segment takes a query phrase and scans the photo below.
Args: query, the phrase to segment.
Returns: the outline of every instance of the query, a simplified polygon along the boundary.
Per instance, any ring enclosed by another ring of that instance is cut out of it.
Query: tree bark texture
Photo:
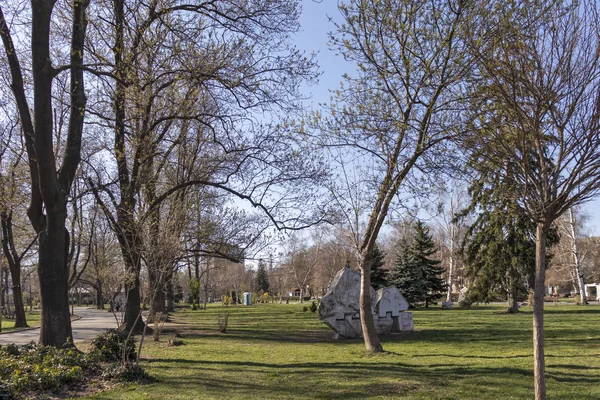
[[[85,15],[90,0],[74,0],[73,5],[70,69],[71,77],[70,94],[71,108],[67,138],[62,165],[58,171],[54,149],[53,136],[52,83],[56,72],[51,64],[50,45],[50,32],[51,18],[56,0],[31,0],[31,66],[33,78],[33,119],[29,111],[20,67],[8,28],[0,8],[0,32],[6,52],[12,79],[11,88],[14,93],[24,134],[30,170],[31,192],[28,216],[34,229],[39,234],[38,267],[42,312],[41,317],[40,344],[61,347],[72,338],[68,299],[68,272],[67,257],[69,238],[65,223],[67,215],[66,201],[80,160],[81,140],[86,99],[85,98],[82,64],[87,20]]]
[[[372,260],[372,252],[367,250],[361,258],[361,286],[359,306],[361,323],[364,339],[365,346],[367,351],[372,353],[383,352],[383,348],[380,341],[375,327],[372,310],[372,296],[370,283],[370,279]]]
[[[15,312],[15,327],[28,327],[22,295],[21,280],[21,263],[22,255],[19,255],[16,250],[14,244],[14,239],[12,227],[12,215],[9,213],[3,212],[0,217],[1,218],[2,232],[2,248],[6,258],[11,276],[14,302]]]

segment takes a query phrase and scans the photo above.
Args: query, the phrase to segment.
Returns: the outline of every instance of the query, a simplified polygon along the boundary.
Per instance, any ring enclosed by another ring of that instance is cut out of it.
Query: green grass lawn
[[[316,314],[302,312],[302,305],[263,305],[228,307],[214,306],[205,311],[180,311],[174,314],[175,324],[155,343],[148,337],[143,350],[143,366],[154,379],[153,383],[118,387],[114,390],[95,395],[96,399],[338,399],[533,399],[532,322],[531,308],[524,307],[519,315],[504,314],[501,306],[480,306],[469,309],[442,310],[438,308],[414,310],[415,332],[385,337],[383,343],[386,353],[366,356],[362,340],[335,341],[331,339],[333,332],[318,320]],[[548,399],[600,399],[600,306],[583,307],[549,304],[546,308],[546,352]],[[223,334],[217,332],[217,313],[230,312],[228,332]],[[166,342],[173,337],[175,328],[181,333],[185,346],[169,347]]]
[[[32,312],[26,311],[26,318],[27,322],[30,327],[40,327],[40,321],[41,315],[39,310],[33,310]],[[14,326],[15,320],[11,319],[2,318],[2,332],[6,332],[15,330]],[[20,329],[22,328],[17,328]]]

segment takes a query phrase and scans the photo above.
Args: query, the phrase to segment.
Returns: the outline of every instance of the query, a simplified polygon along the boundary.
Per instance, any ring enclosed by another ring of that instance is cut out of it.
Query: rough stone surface
[[[327,293],[321,300],[318,311],[320,319],[335,331],[337,338],[354,338],[362,336],[359,309],[360,283],[360,272],[345,267],[337,273],[333,280]],[[371,287],[372,300],[375,326],[378,334],[387,334],[396,332],[413,330],[412,314],[404,312],[408,308],[408,304],[396,287],[388,287],[376,291]]]

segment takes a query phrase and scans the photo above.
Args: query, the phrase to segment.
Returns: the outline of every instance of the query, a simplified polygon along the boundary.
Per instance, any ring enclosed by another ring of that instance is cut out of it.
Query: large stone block
[[[336,332],[336,337],[343,338],[354,338],[362,336],[359,308],[360,282],[360,272],[345,267],[337,273],[332,282],[327,293],[321,300],[318,311],[320,319]],[[371,287],[371,293],[375,326],[378,334],[388,334],[392,332],[407,331],[413,331],[412,314],[403,312],[408,308],[408,303],[395,287],[388,287],[376,291]]]

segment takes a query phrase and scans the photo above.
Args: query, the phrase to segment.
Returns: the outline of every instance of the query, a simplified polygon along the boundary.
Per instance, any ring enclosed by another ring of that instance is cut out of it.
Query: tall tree
[[[461,92],[465,87],[463,80],[470,70],[469,58],[465,56],[461,28],[468,16],[470,3],[464,1],[352,0],[339,6],[343,21],[336,26],[336,31],[331,38],[331,47],[357,66],[357,73],[344,77],[344,83],[340,89],[333,92],[333,100],[318,127],[323,134],[318,139],[318,145],[328,148],[341,176],[329,188],[347,225],[352,229],[352,244],[358,254],[361,276],[360,315],[366,351],[379,353],[383,348],[376,332],[372,312],[370,285],[373,250],[382,226],[390,210],[398,205],[396,195],[401,191],[409,191],[417,170],[426,171],[440,160],[445,146],[454,133],[454,126],[461,116],[455,112],[463,98]]]
[[[111,58],[112,65],[104,72],[113,78],[106,92],[114,94],[109,98],[102,92],[97,94],[106,112],[98,115],[113,131],[112,156],[117,166],[115,176],[97,174],[92,181],[96,196],[119,239],[130,277],[127,281],[126,328],[141,330],[141,323],[134,326],[140,312],[140,272],[146,259],[156,288],[164,286],[160,281],[170,274],[163,274],[157,269],[159,257],[147,258],[145,253],[166,236],[161,231],[167,226],[160,218],[168,199],[181,197],[186,205],[192,198],[189,193],[200,188],[212,188],[220,193],[239,198],[266,215],[243,246],[263,233],[266,220],[281,229],[287,226],[311,224],[321,214],[307,211],[318,203],[314,192],[302,190],[301,185],[311,185],[322,173],[315,160],[301,157],[301,150],[282,134],[282,127],[276,122],[282,112],[293,113],[297,110],[299,82],[315,77],[314,63],[290,45],[289,36],[298,29],[299,1],[278,0],[202,2],[179,0],[144,2],[137,0],[112,0],[113,9],[93,27],[95,37],[111,37],[114,45],[95,49],[95,56],[99,63]],[[184,171],[171,171],[185,165]],[[258,113],[272,118],[257,118]],[[139,234],[148,231],[146,239]]]
[[[50,48],[51,28],[56,0],[32,0],[30,29],[31,45],[30,51],[33,80],[33,91],[28,93],[17,52],[3,11],[0,6],[0,33],[11,74],[11,86],[18,110],[28,157],[31,187],[31,198],[28,215],[32,225],[39,237],[38,262],[42,311],[41,318],[40,343],[44,345],[62,346],[72,339],[68,297],[68,281],[67,252],[69,245],[69,235],[66,227],[67,209],[67,200],[80,160],[84,115],[86,103],[83,63],[87,21],[86,11],[90,0],[75,0],[70,7],[72,22],[69,65],[58,68],[53,66]],[[58,165],[54,145],[52,94],[52,85],[56,76],[63,70],[70,70],[70,105],[68,135],[63,155],[62,163]],[[29,99],[33,99],[33,108],[29,106]]]
[[[257,270],[255,280],[256,278],[256,289],[263,292],[268,293],[269,289],[269,276],[267,270],[265,261],[260,258]]]
[[[600,190],[600,86],[600,47],[598,9],[596,1],[557,1],[549,3],[532,1],[505,2],[491,1],[479,5],[491,11],[487,13],[486,23],[475,26],[471,33],[473,53],[478,61],[481,74],[482,89],[473,107],[476,116],[472,128],[473,136],[468,148],[480,155],[481,167],[510,178],[513,182],[508,195],[528,218],[536,222],[536,272],[534,298],[533,335],[535,399],[546,399],[543,310],[548,236],[554,221],[570,208],[596,196]]]
[[[477,217],[467,231],[462,246],[462,251],[466,264],[467,274],[471,281],[469,288],[469,298],[474,301],[490,301],[497,296],[506,296],[509,304],[508,313],[519,312],[518,305],[519,298],[527,295],[527,288],[534,288],[535,264],[535,223],[516,209],[511,199],[504,197],[506,184],[501,177],[495,176],[493,182],[476,181],[469,189],[472,199],[470,206],[462,212],[462,217],[469,212],[478,212]]]
[[[414,239],[411,245],[405,248],[398,254],[395,267],[389,274],[389,279],[390,283],[397,287],[402,294],[406,297],[409,302],[425,302],[425,306],[428,307],[430,301],[438,299],[442,297],[442,292],[446,290],[446,284],[444,280],[441,276],[446,270],[440,265],[442,261],[432,258],[438,252],[428,228],[422,221],[417,221],[414,227]]]

